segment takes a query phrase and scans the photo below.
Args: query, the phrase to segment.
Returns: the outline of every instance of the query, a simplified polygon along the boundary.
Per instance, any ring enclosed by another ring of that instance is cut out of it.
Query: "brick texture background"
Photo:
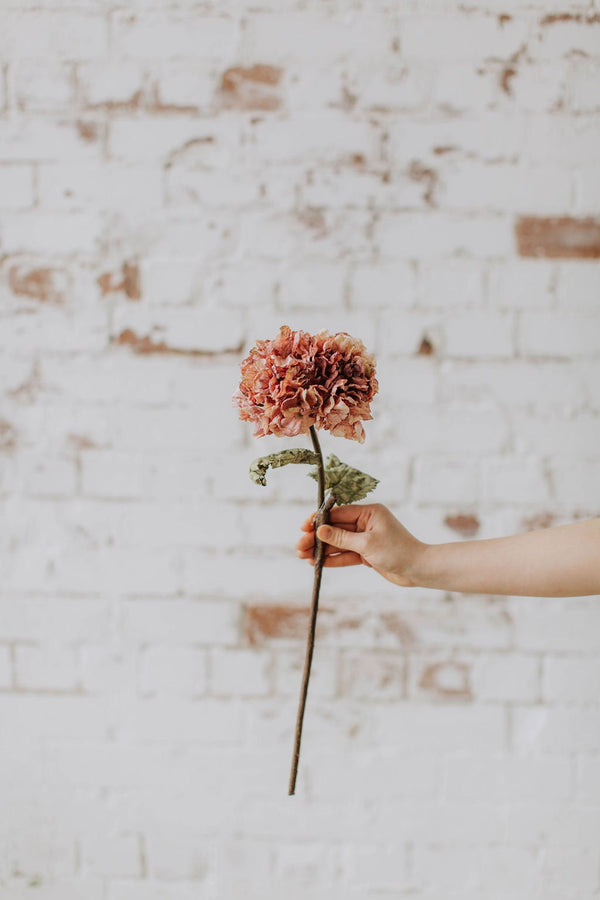
[[[0,16],[0,493],[0,897],[4,900],[273,900],[411,897],[417,900],[589,900],[600,895],[600,598],[539,599],[396,589],[366,569],[326,570],[296,796],[286,796],[313,570],[294,555],[300,522],[314,509],[315,485],[299,467],[273,473],[265,490],[251,484],[246,471],[253,457],[299,442],[255,438],[230,405],[242,357],[256,339],[274,336],[280,326],[351,332],[376,354],[381,388],[363,447],[323,433],[323,447],[381,479],[376,494],[422,540],[433,542],[498,536],[600,515],[600,7],[563,0],[476,0],[472,3],[286,0],[211,3],[192,0],[3,0]]]

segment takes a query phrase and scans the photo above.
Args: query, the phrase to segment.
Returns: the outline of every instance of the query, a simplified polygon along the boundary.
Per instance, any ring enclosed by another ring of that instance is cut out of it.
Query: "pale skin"
[[[546,597],[586,596],[600,594],[600,517],[503,537],[432,544],[424,543],[411,534],[384,504],[353,504],[333,507],[329,515],[330,525],[319,527],[318,538],[327,544],[324,565],[328,567],[342,567],[362,564],[371,567],[390,582],[405,587],[424,587],[467,593]],[[314,528],[312,515],[301,526],[303,534],[296,544],[298,556],[314,565]]]

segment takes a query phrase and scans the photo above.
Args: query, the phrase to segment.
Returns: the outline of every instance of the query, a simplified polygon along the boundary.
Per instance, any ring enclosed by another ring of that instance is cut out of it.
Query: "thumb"
[[[361,533],[351,532],[341,528],[334,527],[330,525],[322,525],[317,530],[317,537],[321,540],[339,549],[352,551],[360,554],[363,548],[363,536]]]

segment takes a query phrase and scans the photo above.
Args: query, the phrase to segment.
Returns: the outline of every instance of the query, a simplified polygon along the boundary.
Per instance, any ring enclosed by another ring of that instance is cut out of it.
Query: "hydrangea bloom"
[[[242,379],[232,401],[239,407],[240,419],[254,422],[254,436],[276,435],[291,436],[309,432],[311,426],[328,430],[334,435],[364,442],[365,434],[361,421],[372,419],[370,404],[379,387],[375,375],[375,360],[361,341],[344,332],[333,334],[323,330],[314,335],[303,331],[293,331],[287,326],[282,326],[275,340],[258,341],[241,365]]]

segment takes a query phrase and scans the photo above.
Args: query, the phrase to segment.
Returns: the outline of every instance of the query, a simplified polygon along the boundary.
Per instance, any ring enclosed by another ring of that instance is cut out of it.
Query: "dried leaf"
[[[331,491],[338,504],[346,504],[356,502],[362,499],[375,488],[379,481],[371,476],[340,461],[334,454],[330,454],[325,465],[325,488]],[[318,480],[318,469],[313,469],[308,473],[313,479]]]
[[[300,448],[293,448],[284,450],[265,456],[255,459],[250,466],[250,477],[253,482],[266,487],[266,473],[269,467],[275,468],[291,464],[316,464],[318,461],[318,456],[314,451]]]

